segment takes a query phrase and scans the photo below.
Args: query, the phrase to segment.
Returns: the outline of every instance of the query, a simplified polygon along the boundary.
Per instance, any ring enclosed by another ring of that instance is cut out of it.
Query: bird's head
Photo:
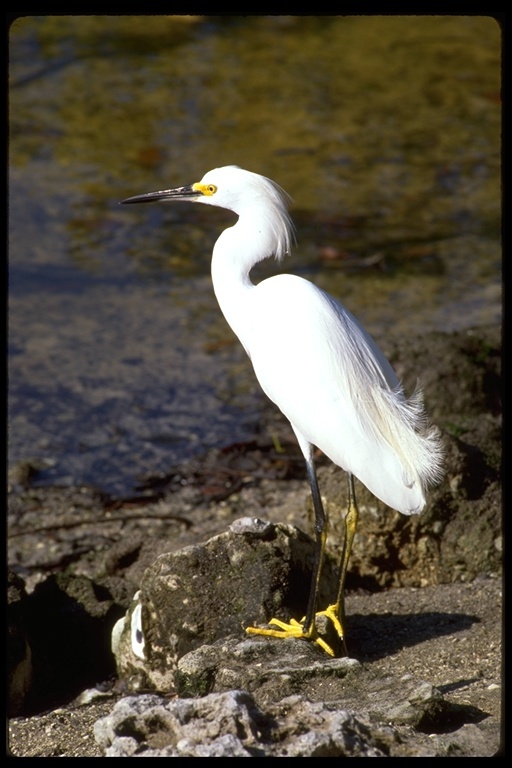
[[[227,209],[241,216],[245,214],[253,220],[264,221],[266,232],[272,235],[275,245],[273,249],[278,258],[289,252],[294,236],[294,229],[288,211],[290,197],[281,187],[267,177],[248,171],[234,165],[209,170],[200,181],[181,187],[153,192],[128,198],[122,201],[123,204],[144,203],[163,201],[182,201],[197,202]]]
[[[182,201],[199,202],[225,208],[239,214],[244,208],[267,205],[279,208],[286,212],[290,201],[289,195],[273,181],[261,175],[243,169],[234,165],[214,169],[206,173],[200,181],[181,187],[153,192],[128,198],[122,201],[123,204],[141,203],[161,201]]]

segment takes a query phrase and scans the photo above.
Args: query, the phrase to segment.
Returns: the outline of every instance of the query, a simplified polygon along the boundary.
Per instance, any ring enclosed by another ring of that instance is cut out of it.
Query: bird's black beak
[[[121,204],[148,203],[157,201],[176,200],[191,200],[198,199],[202,194],[198,189],[194,189],[194,184],[173,189],[158,191],[130,197],[121,201]]]

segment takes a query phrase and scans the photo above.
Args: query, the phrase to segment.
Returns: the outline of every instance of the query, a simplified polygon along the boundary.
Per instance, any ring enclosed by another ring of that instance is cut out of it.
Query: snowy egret
[[[275,637],[299,637],[315,641],[331,656],[335,652],[318,634],[315,618],[323,613],[331,620],[346,654],[344,622],[344,583],[359,515],[354,490],[354,475],[382,502],[405,515],[419,514],[425,506],[425,490],[437,481],[441,471],[442,451],[439,432],[428,423],[419,390],[408,400],[389,362],[355,317],[331,296],[304,278],[287,274],[276,275],[254,285],[249,276],[254,264],[274,255],[278,261],[290,250],[295,230],[288,212],[289,196],[272,180],[233,165],[208,171],[198,183],[131,197],[122,203],[142,203],[158,201],[191,201],[229,209],[239,216],[235,225],[223,231],[213,247],[211,270],[214,291],[223,314],[247,352],[262,389],[290,421],[304,456],[314,506],[316,547],[311,586],[305,617],[300,622],[293,619],[288,623],[271,618],[268,628],[248,627],[247,632]],[[335,602],[317,613],[317,600],[325,551],[327,522],[319,490],[313,456],[315,445],[348,475],[349,500],[345,521],[345,534]]]

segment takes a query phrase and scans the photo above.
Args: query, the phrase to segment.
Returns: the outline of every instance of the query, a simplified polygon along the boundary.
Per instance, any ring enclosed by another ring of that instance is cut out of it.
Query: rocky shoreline
[[[9,478],[9,631],[10,717],[8,745],[13,756],[275,756],[373,755],[378,756],[475,756],[496,754],[501,744],[501,534],[501,329],[494,327],[450,334],[434,333],[390,345],[385,351],[410,392],[419,371],[429,414],[442,431],[446,449],[445,475],[421,518],[407,519],[386,509],[358,487],[361,518],[346,586],[350,659],[329,660],[304,641],[249,640],[230,626],[224,638],[211,639],[197,630],[195,643],[178,658],[163,688],[150,673],[135,687],[127,666],[115,660],[110,647],[113,625],[133,610],[133,598],[160,555],[165,558],[229,534],[236,520],[247,518],[313,531],[303,464],[289,429],[270,404],[254,441],[213,451],[169,472],[166,477],[150,478],[133,498],[111,498],[89,487],[39,487],[36,468],[27,462],[12,468]],[[338,552],[345,491],[344,474],[319,457],[319,480],[331,521],[329,551],[335,559]],[[206,616],[213,610],[205,587],[194,610]],[[273,673],[260,676],[255,671],[269,668]],[[186,668],[187,688],[179,688]],[[174,627],[172,614],[161,621]],[[186,731],[184,717],[195,726]]]

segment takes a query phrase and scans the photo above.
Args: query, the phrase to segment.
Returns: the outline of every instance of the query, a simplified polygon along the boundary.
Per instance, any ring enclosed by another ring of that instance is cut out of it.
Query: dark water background
[[[245,439],[254,432],[263,400],[248,360],[220,314],[210,285],[209,264],[212,246],[221,229],[234,220],[228,212],[186,204],[124,207],[117,203],[127,196],[198,181],[209,168],[232,163],[272,177],[291,194],[299,244],[282,268],[310,278],[342,300],[385,348],[388,337],[431,330],[456,330],[501,321],[500,77],[502,36],[495,20],[480,16],[235,17],[111,16],[20,17],[10,28],[9,143],[9,436],[9,465],[30,458],[40,469],[38,483],[93,484],[113,493],[128,493],[142,476],[156,474],[205,449]],[[268,263],[257,273],[260,277],[276,267]]]

